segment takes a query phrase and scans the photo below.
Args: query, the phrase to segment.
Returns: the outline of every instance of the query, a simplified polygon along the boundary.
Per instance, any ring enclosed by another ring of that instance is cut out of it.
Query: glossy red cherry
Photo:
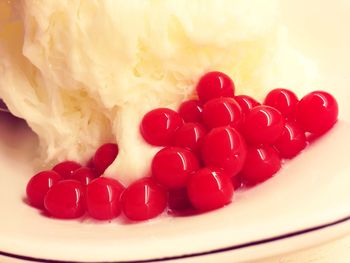
[[[152,179],[150,178],[143,178],[136,181],[129,186],[124,192],[122,196],[122,208],[125,215],[131,220],[138,221],[150,219],[155,217],[161,214],[165,210],[167,203],[167,192]]]
[[[201,124],[197,123],[186,123],[180,128],[179,128],[175,134],[174,139],[174,146],[176,146],[189,149],[195,153],[199,155],[201,147],[203,140],[203,139],[207,133],[207,130]]]
[[[83,215],[85,211],[85,205],[84,194],[85,188],[81,182],[74,180],[68,179],[70,180],[63,180],[52,186],[45,196],[44,203],[46,209],[51,216],[58,218],[66,219],[70,219],[77,218]]]
[[[92,217],[99,220],[108,220],[112,219],[116,217],[120,214],[121,210],[121,196],[125,188],[117,181],[110,178],[100,177],[95,179],[87,186],[86,193],[86,201],[88,214]]]
[[[232,177],[232,183],[235,190],[239,189],[242,185],[242,179],[240,175],[240,174],[235,175],[237,176]]]
[[[216,168],[206,168],[201,169],[194,174],[190,179],[187,186],[188,194],[190,200],[193,206],[200,211],[207,211],[219,208],[231,202],[234,190],[231,181],[230,177],[221,170]]]
[[[89,159],[86,164],[86,167],[93,169],[95,168],[94,159],[94,157],[93,157]]]
[[[197,100],[190,100],[183,102],[180,106],[178,112],[185,122],[193,122],[200,123],[202,120],[202,104]]]
[[[91,181],[97,177],[95,173],[91,168],[85,167],[81,167],[73,172],[71,178],[72,179],[79,181],[84,185],[88,185]]]
[[[311,133],[320,135],[324,133],[330,129],[337,122],[338,114],[338,105],[336,99],[330,94],[326,92],[322,91],[315,91],[308,94],[301,99],[297,106],[296,115],[297,121],[303,130]]]
[[[235,100],[239,105],[242,111],[243,116],[244,116],[250,112],[250,110],[256,106],[260,105],[260,103],[256,101],[256,100],[249,96],[245,95],[239,95],[234,97]]]
[[[213,128],[225,126],[229,125],[236,129],[240,128],[242,119],[242,112],[240,107],[238,103],[232,98],[217,98],[207,102],[204,106],[202,115],[204,124],[209,128]]]
[[[280,89],[275,89],[269,92],[265,99],[264,104],[273,107],[279,111],[285,117],[294,117],[295,113],[295,110],[299,100],[298,99],[295,93],[287,89],[286,89],[278,88]]]
[[[111,143],[106,143],[99,147],[95,153],[93,160],[94,166],[99,175],[103,174],[108,167],[113,163],[117,156],[119,151],[118,146],[117,144]]]
[[[280,112],[274,108],[264,105],[254,107],[246,117],[243,126],[243,131],[245,138],[249,143],[257,145],[266,144],[273,144],[282,134],[285,122],[284,118]]]
[[[187,210],[192,208],[192,206],[188,196],[187,189],[188,188],[180,188],[182,189],[178,189],[169,191],[168,204],[168,206],[170,210],[175,212]]]
[[[284,130],[281,136],[276,142],[274,145],[277,150],[282,158],[292,158],[294,157],[302,151],[306,146],[306,137],[304,132],[298,125],[295,121],[287,121],[284,127]]]
[[[198,83],[196,88],[198,96],[201,102],[204,103],[212,99],[222,97],[233,97],[234,95],[235,87],[233,82],[231,78],[225,74],[221,72],[214,71],[207,73],[201,77]]]
[[[58,173],[65,179],[70,179],[74,171],[82,167],[81,164],[78,163],[74,161],[64,161],[54,166],[52,170],[56,171]]]
[[[281,167],[281,160],[279,155],[277,151],[273,147],[269,146],[249,146],[247,155],[245,163],[242,170],[240,174],[242,180],[244,184],[250,186],[255,185],[264,181],[272,177]]]
[[[62,178],[57,172],[53,171],[42,171],[33,176],[28,183],[26,189],[27,199],[30,205],[41,209],[44,208],[44,198],[49,189],[54,185],[59,182]]]
[[[181,127],[183,123],[181,116],[176,112],[170,109],[164,108],[159,108],[149,112],[143,117],[140,128],[141,133],[143,137],[149,144],[157,146],[167,146],[171,145],[173,137],[177,129]]]
[[[215,167],[219,168],[224,169],[227,174],[232,177],[239,173],[243,166],[245,160],[246,154],[246,145],[244,140],[242,136],[232,127],[227,126],[213,129],[204,139],[202,147],[202,158],[206,166]]]
[[[158,152],[154,157],[152,161],[152,175],[155,180],[160,184],[167,188],[172,189],[182,188],[185,187],[189,178],[190,174],[198,170],[199,168],[199,163],[196,156],[190,151],[186,149],[177,147],[166,147]]]

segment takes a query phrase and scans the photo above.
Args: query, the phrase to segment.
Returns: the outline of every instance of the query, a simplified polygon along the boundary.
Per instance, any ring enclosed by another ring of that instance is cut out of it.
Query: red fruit
[[[302,151],[306,146],[306,137],[304,131],[293,121],[289,121],[284,125],[284,130],[281,136],[276,142],[274,146],[278,151],[281,157],[284,158],[292,158],[294,157]]]
[[[179,128],[175,134],[174,139],[174,146],[176,146],[190,149],[192,151],[197,154],[200,152],[201,146],[204,138],[207,132],[205,128],[200,124],[196,123],[186,123],[180,128]]]
[[[140,130],[143,137],[149,144],[157,146],[167,146],[171,145],[173,137],[177,129],[183,125],[183,121],[180,115],[176,112],[170,109],[164,108],[158,108],[147,113],[143,118],[140,126]]]
[[[277,151],[273,147],[269,146],[249,146],[245,163],[242,170],[240,174],[242,180],[244,184],[249,186],[257,184],[262,182],[272,177],[281,167],[281,162],[280,157]]]
[[[169,191],[168,204],[168,206],[170,210],[178,212],[179,211],[183,211],[191,208],[192,206],[187,193],[187,189],[185,188],[180,188],[182,189],[178,189]]]
[[[234,97],[235,100],[239,105],[242,111],[242,115],[244,116],[250,112],[250,110],[256,106],[260,105],[260,103],[256,101],[256,100],[249,96],[245,95],[239,95]]]
[[[91,168],[86,167],[82,167],[74,171],[71,177],[71,179],[73,179],[79,181],[84,185],[88,185],[91,181],[97,177],[95,173]]]
[[[199,168],[199,163],[196,156],[189,150],[177,147],[166,147],[158,152],[154,157],[152,161],[152,175],[155,180],[160,184],[167,188],[176,189],[185,187],[189,178],[190,174],[198,170]]]
[[[221,72],[214,71],[206,74],[201,77],[198,83],[196,88],[198,96],[201,102],[204,103],[212,99],[222,97],[233,97],[234,95],[235,87],[233,82],[230,77],[225,74]]]
[[[240,174],[235,175],[237,176],[232,177],[232,183],[235,190],[239,189],[242,185],[242,180]]]
[[[262,105],[254,107],[246,117],[243,126],[243,130],[245,138],[249,143],[257,145],[266,144],[274,144],[281,135],[283,131],[285,120],[280,112],[274,108],[268,106]]]
[[[91,157],[93,158],[90,158],[86,164],[86,167],[93,169],[95,168],[94,160],[93,159],[95,158]]]
[[[46,209],[52,216],[57,218],[68,219],[77,218],[83,215],[85,211],[84,201],[84,194],[85,188],[80,181],[73,180],[63,180],[52,186],[47,193],[44,200],[44,204]]]
[[[99,175],[103,174],[108,167],[113,163],[117,156],[119,151],[118,146],[117,144],[110,143],[106,143],[99,147],[95,153],[94,158],[93,156],[93,161],[95,168]]]
[[[58,173],[65,179],[70,179],[72,175],[73,172],[78,169],[81,168],[81,164],[78,163],[74,161],[64,161],[54,166],[52,170],[56,171]]]
[[[28,183],[26,189],[27,199],[29,203],[33,206],[41,209],[44,208],[44,198],[49,189],[63,178],[56,172],[54,171],[42,171],[33,176]]]
[[[296,118],[298,123],[304,131],[319,135],[324,133],[330,129],[337,121],[338,115],[338,106],[337,102],[334,97],[330,94],[326,92],[322,91],[314,91],[304,96],[297,106],[296,113]]]
[[[96,219],[101,220],[108,220],[112,219],[116,217],[120,214],[121,210],[121,196],[125,188],[117,181],[110,178],[100,177],[95,179],[87,186],[86,193],[86,198],[87,210],[90,216]]]
[[[178,112],[185,122],[196,122],[200,123],[202,120],[202,107],[201,103],[197,100],[190,100],[183,102],[180,106]]]
[[[298,99],[294,92],[291,91],[287,89],[278,88],[280,89],[275,89],[269,92],[265,99],[264,104],[273,107],[279,111],[285,117],[294,117],[295,113],[295,110],[299,100]]]
[[[217,98],[209,101],[204,105],[202,114],[203,120],[205,124],[208,128],[212,128],[225,126],[229,125],[235,128],[240,128],[241,123],[242,119],[242,112],[240,107],[238,103],[232,98]]]
[[[204,162],[206,166],[218,167],[224,169],[227,174],[232,177],[239,173],[243,166],[245,160],[246,154],[246,146],[245,142],[243,138],[236,130],[231,127],[227,126],[213,129],[204,139],[202,147],[202,157]]]
[[[125,215],[131,220],[138,221],[150,219],[155,217],[161,214],[165,210],[167,203],[167,192],[152,179],[150,178],[143,178],[136,181],[127,188],[124,192],[122,196],[122,208]]]
[[[188,194],[190,200],[193,206],[200,211],[207,211],[219,208],[231,202],[234,190],[230,177],[226,173],[219,169],[206,167],[201,169],[194,174],[190,179],[187,186]]]

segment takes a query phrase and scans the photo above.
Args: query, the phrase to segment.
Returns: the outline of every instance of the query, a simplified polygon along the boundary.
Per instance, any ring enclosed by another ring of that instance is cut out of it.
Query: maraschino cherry
[[[197,85],[196,89],[200,102],[204,103],[212,99],[222,97],[234,97],[235,88],[234,84],[231,78],[227,75],[221,72],[214,71],[204,74],[200,79]]]
[[[143,117],[140,128],[141,133],[144,139],[150,144],[156,146],[170,146],[172,143],[173,137],[175,133],[183,124],[183,120],[180,115],[176,112],[170,109],[164,108],[159,108],[149,112]]]
[[[324,133],[330,129],[337,121],[338,115],[338,106],[337,102],[334,97],[330,94],[326,92],[322,91],[314,91],[304,96],[298,104],[296,110],[296,118],[298,123],[304,131],[319,135]]]
[[[126,188],[122,196],[122,208],[124,213],[130,220],[137,221],[147,220],[155,217],[161,214],[165,210],[167,203],[167,194],[166,190],[159,185],[151,178],[143,178],[136,181]]]
[[[231,202],[234,190],[230,177],[223,171],[219,169],[215,168],[202,168],[193,175],[190,179],[187,186],[189,199],[193,206],[200,211],[207,211],[219,208]]]

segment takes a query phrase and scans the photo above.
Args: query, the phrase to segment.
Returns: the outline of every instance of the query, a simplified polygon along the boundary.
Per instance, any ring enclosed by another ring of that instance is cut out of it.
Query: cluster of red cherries
[[[87,213],[90,217],[100,220],[111,220],[122,213],[131,221],[141,221],[156,217],[166,210],[173,215],[195,214],[220,208],[230,203],[234,193],[239,187],[251,187],[269,179],[279,170],[284,159],[291,159],[298,155],[314,137],[320,136],[333,127],[338,117],[338,104],[332,95],[323,91],[313,91],[299,100],[292,91],[285,89],[275,89],[268,93],[263,104],[246,95],[235,95],[235,87],[233,82],[225,73],[213,71],[206,74],[200,78],[196,88],[196,98],[182,102],[177,112],[167,108],[158,108],[147,113],[143,118],[140,125],[140,131],[147,144],[164,147],[153,157],[151,168],[151,176],[140,179],[125,188],[121,183],[114,179],[101,176],[111,163],[118,157],[118,144],[108,143],[101,146],[87,165],[83,166],[73,161],[65,161],[54,166],[52,170],[40,172],[32,177],[27,186],[27,201],[33,206],[43,210],[53,217],[67,219],[80,217]]]

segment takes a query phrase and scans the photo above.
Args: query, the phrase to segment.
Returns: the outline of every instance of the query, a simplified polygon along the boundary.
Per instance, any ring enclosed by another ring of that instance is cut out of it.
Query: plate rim
[[[303,236],[307,234],[314,233],[350,222],[350,215],[345,216],[345,217],[326,223],[319,225],[298,230],[283,234],[261,239],[243,243],[221,248],[205,251],[192,253],[181,255],[165,257],[136,260],[110,261],[90,261],[97,263],[140,263],[163,262],[169,262],[175,260],[179,260],[198,257],[235,251],[240,249],[249,248],[261,245],[274,243],[275,242],[286,240],[290,238]],[[21,255],[0,250],[0,256],[26,261],[33,262],[63,263],[83,263],[87,261],[67,260],[61,260],[51,259]]]

